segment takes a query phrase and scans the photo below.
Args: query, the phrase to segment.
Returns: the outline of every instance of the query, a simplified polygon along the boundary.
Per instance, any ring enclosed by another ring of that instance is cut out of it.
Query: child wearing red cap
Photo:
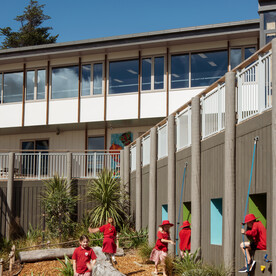
[[[80,244],[80,247],[76,248],[73,253],[72,260],[73,258],[73,264],[74,276],[91,276],[93,267],[94,266],[96,262],[96,258],[97,258],[93,250],[93,249],[88,246],[89,240],[89,239],[86,235],[82,235],[79,240]]]
[[[183,258],[186,251],[190,252],[191,246],[191,230],[189,221],[184,221],[181,227],[182,229],[179,233],[180,242],[180,246],[179,244],[181,258]]]
[[[90,233],[103,232],[104,236],[103,243],[102,252],[104,252],[106,256],[106,257],[111,263],[111,259],[114,264],[117,264],[117,262],[115,258],[115,255],[117,247],[115,242],[116,238],[116,229],[114,225],[114,221],[113,218],[108,218],[107,220],[107,224],[100,226],[102,227],[92,229],[92,228],[88,227],[90,228],[88,229]]]
[[[245,267],[242,268],[238,271],[241,272],[241,273],[251,271],[255,264],[255,260],[252,259],[250,255],[250,250],[266,250],[266,229],[261,222],[262,221],[257,221],[257,219],[254,214],[249,214],[245,216],[245,218],[244,223],[241,224],[247,224],[247,230],[243,229],[240,230],[242,234],[247,236],[250,241],[251,242],[245,242],[240,244],[240,246],[244,255],[246,254],[247,258],[247,265],[245,262]]]
[[[163,276],[167,276],[165,269],[164,262],[167,255],[168,247],[168,243],[175,244],[170,238],[170,227],[174,226],[169,221],[169,220],[164,220],[160,226],[159,224],[159,230],[157,234],[157,239],[156,244],[150,255],[150,260],[154,261],[155,265],[155,269],[154,274],[158,276],[158,266],[159,260],[163,266]]]

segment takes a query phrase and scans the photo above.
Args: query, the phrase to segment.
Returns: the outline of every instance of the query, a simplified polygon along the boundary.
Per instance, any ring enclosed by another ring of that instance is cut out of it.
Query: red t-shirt
[[[257,221],[255,222],[254,222],[251,230],[247,230],[245,233],[249,238],[253,239],[254,244],[256,245],[257,249],[262,250],[266,250],[266,229],[261,222],[262,221]]]
[[[90,262],[91,260],[95,260],[97,258],[92,248],[88,247],[86,248],[82,248],[81,246],[77,248],[74,251],[72,258],[74,260],[76,260],[76,272],[80,274],[84,274],[84,273],[89,271],[86,264]]]
[[[189,252],[191,249],[191,229],[188,227],[183,228],[180,232],[179,232],[180,244],[179,246],[180,250],[184,251],[188,250]]]
[[[115,239],[116,237],[116,230],[114,226],[108,223],[109,224],[104,225],[99,228],[100,232],[103,232],[104,236],[104,238],[110,238]]]
[[[155,249],[166,252],[168,251],[168,243],[165,243],[161,242],[161,238],[162,239],[170,240],[170,236],[169,233],[165,232],[158,231],[157,235],[157,239],[158,238],[156,242]]]

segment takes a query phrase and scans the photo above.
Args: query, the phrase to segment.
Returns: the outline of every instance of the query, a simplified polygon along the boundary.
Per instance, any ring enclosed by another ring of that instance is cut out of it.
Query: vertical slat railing
[[[8,178],[8,174],[9,158],[9,154],[7,153],[0,153],[0,179],[6,179]]]

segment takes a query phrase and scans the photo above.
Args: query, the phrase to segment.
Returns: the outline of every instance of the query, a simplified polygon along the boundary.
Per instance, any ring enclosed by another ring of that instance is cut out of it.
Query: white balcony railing
[[[0,153],[0,179],[4,179],[8,178],[8,172],[9,158],[9,154],[7,153]]]
[[[145,166],[149,164],[150,164],[150,135],[148,135],[142,138],[142,162],[143,166]]]
[[[167,121],[165,124],[159,127],[158,128],[158,132],[157,130],[158,136],[158,159],[160,159],[167,156],[168,154],[168,144],[167,139],[168,141],[168,134],[167,136],[168,130],[168,126]]]
[[[225,127],[225,83],[222,83],[224,84],[219,85],[214,89],[205,95],[201,98],[202,114],[202,137],[205,138],[224,129]]]
[[[135,144],[131,146],[130,151],[131,165],[130,163],[131,167],[131,172],[135,171],[136,169],[136,144]]]
[[[190,145],[191,143],[191,106],[190,106],[185,109],[177,114],[176,115],[176,137],[177,141],[176,142],[176,146],[177,150],[179,150]]]

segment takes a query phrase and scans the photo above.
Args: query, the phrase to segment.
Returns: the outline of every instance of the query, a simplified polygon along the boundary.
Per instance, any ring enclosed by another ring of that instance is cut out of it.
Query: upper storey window
[[[4,74],[3,91],[3,103],[7,103],[18,102],[22,101],[22,97],[23,77],[23,72],[15,72],[13,73],[6,73]]]
[[[152,59],[150,58],[146,58],[142,59],[142,90],[146,91],[147,90],[151,90],[151,79],[152,63]]]
[[[45,99],[45,85],[46,71],[43,69],[39,70],[37,70],[27,71],[26,76],[26,100],[36,100]]]
[[[269,43],[272,39],[276,37],[276,11],[269,11],[264,13],[264,25],[265,39],[266,43]]]
[[[189,87],[189,57],[188,53],[183,55],[172,55],[171,58],[171,87],[172,89],[183,88]]]
[[[239,48],[231,48],[230,53],[230,61],[231,69],[232,69],[239,65],[242,61],[247,59],[248,58],[253,54],[255,53],[256,49],[255,47],[248,47],[242,48],[243,47]]]
[[[77,97],[78,95],[78,86],[79,70],[78,66],[69,66],[71,67],[66,67],[52,68],[52,99],[70,98]]]
[[[94,95],[100,95],[102,94],[103,84],[102,85],[103,79],[103,64],[101,63],[97,63],[90,65],[92,64],[84,65],[82,67],[82,87],[81,91],[82,96],[86,96],[91,95],[91,87],[93,88],[92,93]],[[91,83],[91,79],[93,80]]]
[[[193,54],[191,56],[191,87],[204,86],[208,86],[223,76],[227,72],[228,62],[228,55],[227,51],[218,51],[214,52],[208,52]]]
[[[159,89],[163,89],[164,87],[164,57],[155,57],[154,60],[154,88],[155,90]]]
[[[116,94],[123,93],[138,92],[138,77],[139,63],[138,59],[134,59],[136,60],[118,61],[109,63],[109,94]]]

